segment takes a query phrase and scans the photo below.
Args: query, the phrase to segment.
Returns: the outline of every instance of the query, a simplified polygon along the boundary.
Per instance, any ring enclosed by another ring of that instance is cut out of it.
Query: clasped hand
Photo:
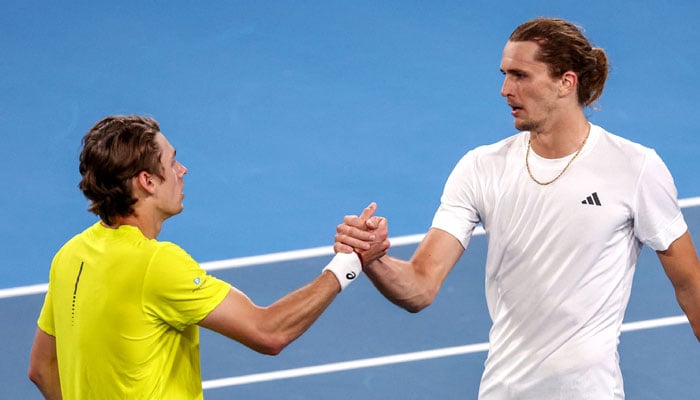
[[[345,216],[342,224],[338,225],[336,229],[334,248],[334,252],[350,253],[354,251],[361,259],[363,266],[365,266],[387,254],[390,244],[388,237],[388,221],[382,217],[374,216],[377,206],[373,201],[370,205],[363,210],[360,216],[352,215]]]

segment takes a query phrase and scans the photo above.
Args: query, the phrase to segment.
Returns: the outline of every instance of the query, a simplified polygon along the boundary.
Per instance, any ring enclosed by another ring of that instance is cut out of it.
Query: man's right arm
[[[46,400],[59,400],[62,398],[59,377],[55,337],[48,334],[37,328],[30,356],[30,366],[28,374],[31,381],[35,384]]]
[[[382,257],[365,265],[363,269],[375,286],[388,300],[410,312],[417,312],[432,304],[448,274],[460,258],[464,250],[459,241],[447,232],[437,229],[430,229],[409,262],[386,256]]]
[[[462,245],[455,237],[444,231],[433,228],[427,233],[410,261],[406,261],[387,256],[385,256],[388,244],[388,224],[384,218],[373,217],[377,205],[373,202],[358,216],[346,216],[337,229],[334,248],[336,252],[348,252],[353,251],[359,255],[363,262],[363,269],[375,286],[387,299],[410,312],[418,312],[432,303],[448,274],[464,252]]]
[[[362,270],[358,257],[353,254],[337,254],[316,278],[308,284],[284,296],[269,306],[259,306],[252,302],[250,298],[238,289],[232,288],[224,300],[199,322],[200,326],[210,329],[237,341],[260,353],[272,355],[276,355],[308,329],[328,307],[340,291],[356,279]]]

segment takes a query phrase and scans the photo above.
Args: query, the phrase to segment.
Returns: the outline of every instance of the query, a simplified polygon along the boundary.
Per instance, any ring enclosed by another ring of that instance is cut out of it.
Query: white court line
[[[218,261],[204,262],[200,264],[205,270],[210,271],[251,266],[265,264],[332,255],[333,251],[333,246],[324,246],[309,249],[281,252],[262,255],[238,258],[228,259]],[[45,293],[48,287],[47,283],[34,285],[4,289],[0,289],[0,299],[7,298]],[[398,246],[416,244],[420,242],[425,234],[416,234],[414,235],[403,236],[390,239],[392,246]],[[678,200],[681,208],[687,208],[700,206],[700,197],[692,197]],[[479,235],[484,234],[483,228],[479,227],[475,230],[474,235]]]
[[[234,386],[314,375],[394,364],[425,360],[452,356],[483,352],[488,351],[488,343],[479,343],[474,344],[401,354],[320,365],[233,377],[203,381],[203,390]],[[676,316],[636,322],[624,323],[621,330],[625,332],[657,328],[689,323],[684,315]]]
[[[48,287],[48,283],[34,285],[18,287],[5,289],[0,289],[0,299],[5,298],[19,297],[20,296],[37,294],[46,293]]]
[[[679,316],[668,317],[634,322],[624,323],[621,329],[622,332],[627,332],[657,328],[675,325],[686,324],[690,323],[685,315],[677,315]]]
[[[430,359],[473,353],[488,351],[488,343],[475,344],[402,354],[335,363],[306,367],[262,373],[220,379],[208,380],[203,382],[203,389],[210,389],[283,379],[365,368]]]
[[[693,197],[691,198],[679,199],[679,204],[680,208],[688,208],[698,206],[700,206],[700,197]]]

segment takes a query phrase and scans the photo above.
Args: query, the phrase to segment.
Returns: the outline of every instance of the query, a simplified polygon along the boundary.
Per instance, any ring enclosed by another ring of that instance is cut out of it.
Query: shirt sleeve
[[[178,330],[182,330],[188,326],[198,323],[220,304],[231,289],[231,285],[206,273],[193,258],[177,245],[170,243],[163,243],[162,247],[155,253],[149,267],[144,285],[144,306],[147,312],[164,321]]]
[[[649,150],[641,173],[636,196],[636,203],[634,219],[634,229],[635,235],[639,240],[657,251],[666,250],[670,244],[687,231],[687,226],[679,206],[677,198],[677,190],[670,172],[664,163],[655,151]]]
[[[470,241],[474,229],[480,220],[476,205],[478,197],[477,184],[474,168],[474,159],[473,152],[469,152],[459,161],[446,181],[441,199],[441,203],[432,221],[432,227],[445,231],[455,237],[462,245],[466,249]]]
[[[37,323],[38,327],[44,332],[52,336],[55,336],[55,331],[53,309],[52,292],[49,285],[49,289],[45,296],[44,302],[41,310],[39,316]]]
[[[55,336],[55,326],[54,319],[52,282],[54,281],[53,274],[54,270],[53,265],[57,256],[54,256],[54,260],[49,274],[49,283],[47,292],[45,295],[44,301],[37,323],[38,327],[44,332],[52,336]]]

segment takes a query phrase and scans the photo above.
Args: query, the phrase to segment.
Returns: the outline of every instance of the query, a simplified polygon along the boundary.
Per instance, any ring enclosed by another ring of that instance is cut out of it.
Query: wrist
[[[355,253],[337,253],[326,266],[323,271],[329,270],[334,274],[340,285],[342,291],[359,276],[362,271],[362,265],[359,256]]]

